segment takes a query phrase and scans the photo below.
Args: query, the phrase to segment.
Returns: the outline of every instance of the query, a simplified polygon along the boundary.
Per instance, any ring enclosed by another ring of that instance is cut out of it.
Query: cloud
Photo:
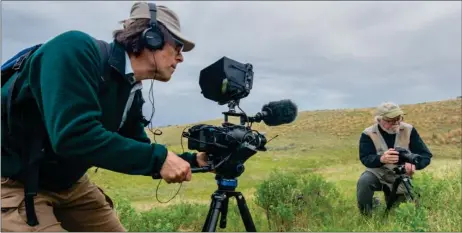
[[[200,70],[225,56],[243,63],[251,63],[254,68],[254,84],[250,95],[241,101],[241,106],[247,113],[255,113],[260,110],[262,105],[270,101],[289,98],[298,104],[300,110],[359,107],[370,107],[388,99],[402,104],[450,98],[461,95],[461,2],[414,1],[408,2],[329,2],[313,1],[277,2],[244,1],[226,2],[174,2],[156,2],[168,6],[177,12],[181,20],[183,33],[196,42],[196,48],[190,53],[185,53],[185,62],[179,65],[173,79],[167,83],[154,82],[155,108],[154,125],[181,124],[222,117],[221,112],[228,108],[204,98],[198,84]],[[19,2],[2,3],[2,62],[24,47],[47,40],[66,30],[82,30],[98,38],[109,41],[113,30],[121,26],[116,22],[128,17],[132,2]],[[148,99],[150,82],[143,82],[143,91],[147,103],[144,107],[145,115],[150,116],[151,108]]]

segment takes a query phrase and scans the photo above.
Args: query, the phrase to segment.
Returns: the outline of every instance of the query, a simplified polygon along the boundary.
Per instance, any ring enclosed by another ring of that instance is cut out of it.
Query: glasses
[[[177,52],[178,53],[182,51],[184,47],[184,44],[179,40],[173,36],[172,35],[174,43],[174,47]]]
[[[395,124],[403,120],[403,116],[397,116],[399,117],[391,118],[384,117],[381,119],[387,123],[391,124]]]

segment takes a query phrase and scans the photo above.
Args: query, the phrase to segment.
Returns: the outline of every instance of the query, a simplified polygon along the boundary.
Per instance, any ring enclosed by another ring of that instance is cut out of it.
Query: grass
[[[358,215],[355,196],[356,182],[364,168],[358,159],[357,146],[360,132],[372,123],[373,108],[311,111],[299,113],[296,121],[291,124],[269,128],[263,124],[254,124],[253,128],[261,132],[266,132],[267,139],[280,135],[267,145],[269,151],[257,153],[245,163],[246,171],[239,177],[238,190],[244,194],[252,213],[258,231],[462,231],[460,210],[462,206],[461,197],[461,99],[457,99],[401,106],[406,113],[405,121],[414,125],[434,155],[431,164],[425,169],[416,173],[414,183],[422,195],[420,206],[407,203],[398,206],[387,218],[381,217],[383,203],[371,219],[364,219]],[[146,177],[130,176],[99,169],[97,173],[89,172],[92,180],[99,185],[115,200],[120,218],[129,231],[200,231],[208,209],[211,194],[217,189],[213,174],[194,174],[192,181],[182,184],[177,196],[167,203],[159,203],[156,198],[163,202],[173,197],[180,187],[180,184],[168,184]],[[168,145],[171,150],[181,153],[180,134],[186,126],[172,126],[161,129],[163,134],[155,138],[157,142]],[[230,201],[227,229],[217,228],[217,231],[245,231],[238,214],[235,201]],[[202,123],[219,125],[222,119]],[[183,144],[186,150],[187,142],[185,138]],[[383,199],[381,193],[376,194]],[[156,197],[156,189],[159,184]]]

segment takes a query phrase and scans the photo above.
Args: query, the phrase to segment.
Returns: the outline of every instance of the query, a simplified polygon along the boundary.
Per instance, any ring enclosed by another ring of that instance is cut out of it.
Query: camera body
[[[415,165],[419,163],[421,159],[421,157],[420,155],[411,153],[410,151],[404,148],[400,147],[396,147],[395,149],[399,154],[399,159],[398,164],[410,163]]]
[[[188,149],[195,150],[202,152],[206,152],[220,154],[224,153],[224,151],[232,151],[238,149],[240,144],[245,143],[253,146],[257,150],[265,150],[266,138],[262,134],[252,131],[248,126],[229,124],[222,127],[212,126],[214,125],[199,124],[192,127],[188,130],[189,132]]]
[[[250,128],[242,125],[226,124],[224,122],[223,127],[203,124],[196,125],[190,128],[183,136],[188,138],[188,149],[207,153],[209,162],[209,163],[214,171],[225,179],[232,179],[241,175],[245,169],[244,164],[248,159],[259,151],[266,151],[265,145],[267,141],[265,136],[256,131],[251,130]]]

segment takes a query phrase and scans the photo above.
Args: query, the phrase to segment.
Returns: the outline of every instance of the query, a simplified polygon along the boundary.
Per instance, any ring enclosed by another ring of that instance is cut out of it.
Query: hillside
[[[373,123],[373,116],[374,108],[363,108],[359,109],[326,110],[312,111],[305,111],[299,112],[297,119],[293,123],[275,127],[267,127],[263,122],[259,124],[255,123],[253,128],[262,132],[266,132],[269,138],[275,135],[279,135],[278,140],[284,138],[295,143],[301,143],[296,138],[304,138],[300,133],[308,133],[308,136],[323,136],[323,139],[351,139],[356,140],[360,132],[366,127]],[[454,100],[449,100],[406,105],[401,106],[406,114],[404,121],[408,121],[414,125],[426,142],[436,145],[456,144],[460,143],[461,127],[461,99]],[[160,143],[174,146],[179,145],[181,132],[185,127],[189,127],[196,124],[190,124],[181,126],[172,126],[161,129],[164,135],[156,136],[156,140]],[[213,125],[221,125],[222,119],[200,122],[198,122]],[[293,137],[298,134],[300,137]],[[152,135],[148,130],[148,135]]]
[[[274,127],[266,127],[263,123],[255,124],[252,128],[261,132],[265,132],[268,139],[279,136],[267,144],[268,151],[258,153],[248,160],[244,174],[240,177],[238,189],[242,191],[250,205],[255,210],[254,200],[259,185],[268,180],[273,171],[289,172],[302,176],[306,174],[317,174],[331,184],[335,185],[340,193],[344,195],[351,211],[355,211],[355,196],[356,182],[364,168],[358,159],[357,148],[359,136],[363,129],[373,123],[373,108],[309,111],[300,112],[295,122],[291,124]],[[461,99],[439,101],[401,106],[406,114],[404,121],[414,125],[434,155],[432,162],[425,171],[418,171],[416,176],[426,173],[431,173],[434,178],[445,177],[460,170],[461,162],[461,142],[462,134],[461,115]],[[159,181],[144,177],[128,176],[100,169],[97,173],[89,172],[93,180],[100,185],[112,196],[122,197],[128,200],[132,206],[139,211],[149,210],[153,207],[157,209],[179,203],[196,203],[204,205],[203,214],[206,214],[211,194],[217,189],[213,174],[194,174],[192,181],[183,184],[177,196],[167,204],[159,203],[156,198],[156,189]],[[181,154],[180,136],[182,131],[186,126],[173,126],[160,129],[164,134],[155,138],[158,143],[166,144],[176,152]],[[165,202],[174,196],[180,185],[161,182],[157,194],[160,201]],[[221,119],[202,123],[220,125]],[[181,230],[191,230],[200,231],[200,225]],[[187,140],[183,138],[183,146],[187,151]],[[361,228],[361,231],[374,230],[378,229],[373,228]],[[460,196],[460,184],[459,189],[454,191]],[[239,231],[243,228],[232,228]],[[309,231],[305,227],[301,231]],[[346,229],[336,229],[341,232]]]

